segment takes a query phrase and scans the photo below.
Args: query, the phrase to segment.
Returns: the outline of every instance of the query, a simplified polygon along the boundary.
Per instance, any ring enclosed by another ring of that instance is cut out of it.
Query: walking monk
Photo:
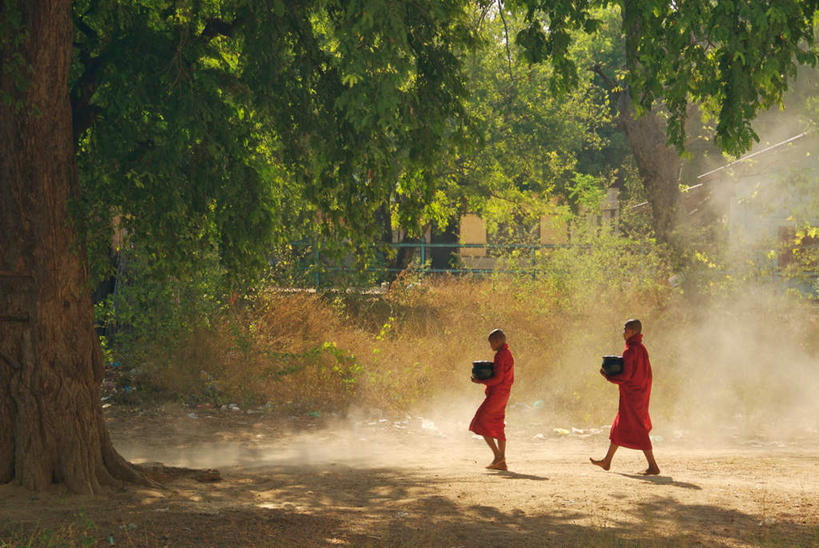
[[[619,374],[608,377],[601,368],[601,373],[611,382],[619,385],[619,409],[611,428],[610,437],[611,442],[606,456],[601,460],[590,459],[592,463],[606,470],[610,469],[612,459],[618,447],[622,446],[643,451],[649,464],[643,475],[659,475],[660,470],[654,458],[649,432],[652,426],[649,414],[649,403],[652,381],[652,372],[647,350],[642,343],[641,322],[636,319],[630,319],[624,324],[623,336],[626,342],[626,348],[623,354],[623,371]]]
[[[485,392],[485,399],[478,409],[469,427],[470,431],[482,436],[493,452],[495,459],[485,468],[497,470],[507,470],[505,455],[506,442],[505,431],[505,410],[510,394],[510,390],[514,380],[514,360],[508,346],[504,332],[499,329],[495,329],[490,333],[488,338],[492,350],[496,352],[494,359],[494,373],[491,378],[484,380],[479,380],[472,376],[472,382],[486,385]]]

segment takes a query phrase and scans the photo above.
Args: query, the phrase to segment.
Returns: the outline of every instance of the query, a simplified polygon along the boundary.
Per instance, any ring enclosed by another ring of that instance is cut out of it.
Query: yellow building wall
[[[463,244],[487,244],[487,236],[485,226],[483,221],[477,214],[464,214],[460,220],[460,225],[459,242]],[[460,248],[460,255],[463,257],[482,257],[486,256],[487,252],[486,248]]]

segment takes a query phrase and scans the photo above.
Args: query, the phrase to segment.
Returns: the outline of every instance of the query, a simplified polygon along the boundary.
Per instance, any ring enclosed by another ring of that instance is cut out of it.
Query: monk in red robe
[[[611,428],[610,437],[611,443],[606,456],[601,460],[590,459],[592,463],[606,470],[610,469],[612,459],[618,447],[621,446],[644,451],[649,467],[643,472],[646,476],[659,474],[660,470],[655,460],[649,435],[652,426],[649,414],[649,402],[652,383],[652,372],[647,350],[642,343],[642,328],[640,320],[632,319],[625,323],[623,333],[626,344],[626,348],[623,354],[623,369],[620,374],[609,376],[601,369],[601,373],[609,381],[619,386],[619,409]]]
[[[507,470],[505,455],[506,442],[505,431],[505,410],[510,394],[511,386],[514,381],[514,359],[507,344],[505,334],[499,329],[495,329],[489,335],[489,342],[492,350],[496,352],[494,359],[494,375],[488,379],[482,381],[472,377],[472,382],[485,385],[485,399],[478,409],[469,427],[472,432],[482,436],[493,452],[494,460],[485,468],[499,470]]]

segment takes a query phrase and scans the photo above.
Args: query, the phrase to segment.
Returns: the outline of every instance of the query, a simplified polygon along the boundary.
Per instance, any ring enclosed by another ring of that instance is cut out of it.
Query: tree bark
[[[32,490],[43,490],[55,483],[64,483],[72,492],[92,494],[123,480],[146,482],[113,448],[104,423],[99,391],[104,369],[100,346],[94,330],[86,254],[68,210],[78,190],[68,79],[72,47],[72,9],[70,0],[17,0],[0,8],[0,18],[10,17],[14,11],[22,16],[20,32],[26,33],[22,44],[5,38],[0,44],[0,69],[6,69],[17,52],[23,56],[25,86],[21,90],[7,70],[0,70],[0,92],[16,101],[0,103],[0,311],[0,482],[12,481]]]
[[[617,100],[620,122],[623,127],[643,181],[648,201],[651,206],[655,234],[658,240],[674,246],[673,233],[677,218],[677,207],[680,195],[679,186],[679,177],[682,158],[675,148],[667,146],[666,124],[653,109],[636,117],[633,98],[629,89],[618,93]],[[638,70],[640,66],[639,60],[642,34],[641,22],[645,14],[643,5],[631,0],[627,0],[622,4],[626,51],[626,67],[632,73]]]
[[[395,281],[398,277],[411,263],[416,253],[417,248],[411,247],[399,247],[396,252],[393,258],[387,258],[386,263],[387,271],[385,275],[386,281],[391,282]],[[393,243],[393,234],[391,216],[389,208],[389,202],[377,210],[376,217],[380,222],[382,230],[381,237],[382,242],[387,246]],[[420,243],[422,239],[416,238],[411,238],[405,235],[401,237],[399,244],[413,243]]]
[[[637,165],[639,173],[643,181],[647,199],[651,207],[654,231],[658,241],[673,245],[673,233],[677,218],[677,208],[680,194],[679,187],[679,177],[682,159],[676,149],[667,145],[666,125],[654,111],[646,112],[640,116],[636,116],[632,99],[627,92],[620,92],[618,99],[619,118]]]

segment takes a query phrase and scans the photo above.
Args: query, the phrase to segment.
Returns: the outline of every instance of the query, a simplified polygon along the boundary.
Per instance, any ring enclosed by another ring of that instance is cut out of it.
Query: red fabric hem
[[[505,433],[503,432],[498,433],[498,432],[483,431],[478,427],[471,428],[469,430],[478,435],[490,437],[502,441],[506,441]]]
[[[641,445],[637,443],[625,442],[617,440],[610,436],[611,442],[618,446],[636,450],[642,450],[644,451],[653,449],[650,439],[647,445]]]
[[[491,391],[485,398],[483,402],[476,411],[475,415],[470,424],[469,430],[479,435],[491,437],[500,440],[505,441],[505,408],[509,398],[509,391]]]

